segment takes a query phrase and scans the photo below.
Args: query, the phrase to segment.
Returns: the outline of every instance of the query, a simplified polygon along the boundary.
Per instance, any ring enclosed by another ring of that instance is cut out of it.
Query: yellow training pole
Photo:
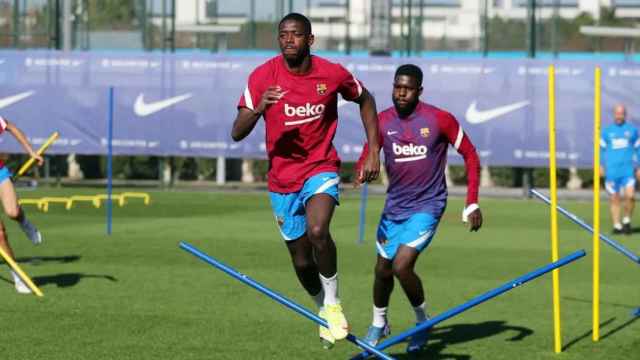
[[[37,151],[37,155],[42,155],[51,144],[59,137],[59,134],[56,130],[48,139]],[[17,174],[17,176],[22,176],[33,164],[35,160],[34,158],[31,158],[25,162],[20,168]]]
[[[600,281],[600,244],[599,240],[600,228],[600,140],[601,136],[600,132],[601,124],[601,71],[600,67],[596,67],[594,77],[594,141],[593,188],[593,305],[592,303],[593,311],[592,338],[594,342],[599,341],[599,295],[600,291],[599,287]]]
[[[557,212],[557,194],[556,171],[556,138],[555,115],[555,68],[551,64],[548,69],[548,97],[549,153],[551,212],[551,236],[552,258],[553,262],[557,261],[559,256],[558,243]],[[559,270],[555,269],[552,273],[553,289],[553,308],[554,330],[554,347],[555,353],[560,353],[562,350],[560,308],[559,281]]]
[[[32,281],[21,269],[13,259],[0,247],[0,254],[11,268],[12,268],[27,285],[31,289],[33,293],[39,297],[43,297],[43,293],[40,290]]]

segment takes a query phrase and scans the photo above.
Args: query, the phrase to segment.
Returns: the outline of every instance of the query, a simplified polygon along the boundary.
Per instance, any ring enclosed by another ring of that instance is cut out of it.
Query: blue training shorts
[[[338,204],[339,200],[339,185],[340,179],[337,173],[331,172],[324,172],[315,175],[306,180],[301,190],[293,193],[281,193],[269,192],[272,208],[282,236],[286,241],[295,240],[304,235],[307,227],[305,206],[308,200],[313,196],[317,194],[327,194],[334,198]]]
[[[622,194],[625,189],[631,187],[631,188],[635,187],[635,179],[633,175],[629,176],[622,176],[605,180],[605,188],[607,192],[611,195],[616,194]]]
[[[0,168],[0,183],[2,183],[5,181],[10,179],[12,175],[12,174],[9,169],[5,166],[4,166]]]
[[[378,240],[376,243],[378,254],[384,258],[390,260],[395,258],[398,248],[402,245],[414,247],[419,253],[428,246],[434,235],[440,219],[428,213],[416,213],[407,219],[398,221],[389,219],[383,214],[378,227],[377,236]]]

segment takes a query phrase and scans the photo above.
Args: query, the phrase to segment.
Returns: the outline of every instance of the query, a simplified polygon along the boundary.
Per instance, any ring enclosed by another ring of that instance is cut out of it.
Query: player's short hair
[[[279,23],[278,28],[280,28],[285,21],[294,21],[298,22],[303,25],[304,30],[306,35],[310,35],[312,33],[312,29],[310,20],[305,16],[299,13],[289,13],[281,19]]]
[[[417,66],[413,64],[404,64],[397,68],[395,73],[394,78],[401,75],[405,75],[416,79],[418,86],[420,87],[422,86],[423,76],[422,70]]]

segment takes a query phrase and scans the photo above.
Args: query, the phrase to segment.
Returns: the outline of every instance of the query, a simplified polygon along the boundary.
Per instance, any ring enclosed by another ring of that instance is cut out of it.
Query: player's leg
[[[402,242],[397,251],[393,263],[393,269],[394,275],[399,281],[412,307],[416,317],[416,323],[418,324],[427,320],[425,296],[421,279],[415,271],[415,265],[419,255],[430,243],[436,230],[438,223],[438,218],[426,213],[413,214],[403,225]],[[412,336],[407,347],[407,352],[416,352],[421,350],[426,344],[429,332],[425,331]]]
[[[622,226],[620,216],[620,200],[619,189],[616,181],[612,179],[607,179],[605,182],[605,188],[608,194],[609,194],[610,210],[613,227],[612,234],[622,234]]]
[[[623,189],[622,203],[623,213],[622,222],[623,232],[628,235],[632,234],[631,221],[635,204],[635,179],[629,176]]]
[[[393,290],[394,283],[392,263],[399,245],[399,236],[401,233],[402,227],[400,222],[389,219],[383,214],[382,214],[377,231],[377,236],[376,247],[378,255],[375,270],[373,293],[373,319],[371,324],[368,329],[367,334],[364,340],[371,345],[374,346],[383,338],[390,334],[390,327],[387,320],[387,315],[390,296]]]
[[[321,284],[317,267],[313,255],[313,249],[306,234],[296,240],[285,242],[289,251],[296,274],[300,282],[312,299],[318,308],[319,316],[326,320],[326,315],[324,309],[324,292]],[[328,349],[333,347],[335,339],[327,328],[319,325],[319,336],[323,347]]]
[[[305,289],[319,309],[319,317],[326,318],[323,306],[324,300],[324,294],[313,252],[313,248],[306,234],[306,221],[304,213],[303,203],[300,197],[300,193],[270,193],[270,198],[273,211],[280,231],[289,251],[294,269],[301,284]],[[325,347],[331,347],[335,340],[329,331],[320,325],[319,331],[320,339]]]
[[[306,235],[302,236],[296,240],[287,241],[286,244],[290,254],[293,266],[299,281],[312,298],[318,307],[321,308],[323,304],[324,296],[321,283],[318,274],[318,270],[313,257],[313,249]]]
[[[382,339],[390,334],[390,329],[387,317],[389,302],[390,297],[394,287],[394,282],[392,266],[392,261],[378,254],[376,265],[374,271],[373,300],[373,311],[372,322],[367,331],[367,336],[363,339],[372,346],[376,346]]]
[[[337,252],[335,244],[329,232],[329,226],[339,198],[339,192],[338,188],[339,178],[336,173],[321,173],[307,179],[301,192],[306,216],[306,234],[313,248],[314,257],[316,262],[324,294],[324,303],[326,319],[329,325],[329,329],[336,340],[344,339],[348,334],[348,323],[342,311],[338,294]]]
[[[343,313],[339,298],[338,287],[337,260],[337,252],[335,244],[329,232],[329,226],[334,209],[337,201],[331,196],[326,194],[314,194],[306,203],[307,236],[312,245],[321,283],[324,293],[324,303],[326,319],[329,324],[329,328],[335,339],[340,340],[345,338],[348,334],[348,323]]]
[[[0,221],[0,248],[10,257],[15,261],[15,257],[13,252],[9,244],[5,226],[4,227],[4,222]],[[14,283],[17,292],[24,294],[28,294],[32,292],[28,287],[13,270],[10,270]]]
[[[17,222],[20,226],[20,227],[30,240],[36,245],[42,243],[42,235],[34,225],[27,219],[23,210],[18,204],[17,196],[12,182],[10,178],[11,175],[4,166],[0,171],[0,198],[5,214],[11,219]]]

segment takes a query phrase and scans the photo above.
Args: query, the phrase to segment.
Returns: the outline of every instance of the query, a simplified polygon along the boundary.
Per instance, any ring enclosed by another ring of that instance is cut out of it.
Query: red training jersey
[[[269,160],[268,185],[270,191],[282,193],[296,192],[301,189],[306,179],[320,172],[335,172],[339,171],[340,161],[337,152],[332,143],[337,127],[337,95],[340,94],[345,100],[352,101],[358,98],[363,92],[362,84],[344,67],[317,56],[311,56],[311,70],[305,74],[293,74],[286,67],[284,58],[280,55],[269,60],[255,69],[250,75],[244,92],[240,98],[238,106],[254,110],[260,102],[264,92],[271,86],[279,86],[285,95],[275,104],[269,105],[263,114],[266,131],[266,146]]]
[[[1,115],[0,117],[0,134],[4,133],[7,127],[7,122]],[[0,168],[4,167],[5,165],[3,161],[1,159],[0,161]]]

